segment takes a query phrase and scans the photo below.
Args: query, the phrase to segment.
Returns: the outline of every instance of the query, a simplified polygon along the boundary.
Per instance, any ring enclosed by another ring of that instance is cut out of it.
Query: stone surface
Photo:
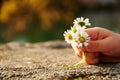
[[[62,41],[48,41],[50,42],[37,43],[31,44],[29,43],[21,44],[17,42],[12,42],[0,45],[0,80],[83,80],[120,80],[120,63],[113,63],[115,64],[109,63],[104,63],[96,65],[82,65],[76,68],[59,69],[58,66],[61,65],[72,65],[80,61],[80,59],[75,56],[74,53],[74,52],[70,46],[66,42]]]

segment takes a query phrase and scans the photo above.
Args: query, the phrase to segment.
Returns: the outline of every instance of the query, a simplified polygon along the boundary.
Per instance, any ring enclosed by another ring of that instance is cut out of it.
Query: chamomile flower
[[[92,25],[89,23],[89,19],[87,19],[89,18],[85,19],[82,17],[80,18],[76,18],[76,20],[74,20],[73,24],[74,23],[73,27],[71,27],[71,29],[64,32],[65,41],[68,43],[72,44],[73,45],[74,44],[78,46],[79,47],[87,46],[90,40],[90,38],[88,34],[86,33],[84,29],[85,29],[87,25],[88,26]]]
[[[84,19],[83,17],[79,18],[76,18],[76,20],[74,20],[73,24],[74,22],[74,26],[78,27],[79,29],[79,27],[83,29],[87,28],[86,27],[86,26],[90,26],[92,24],[90,23],[88,18]]]
[[[78,36],[78,47],[80,47],[87,46],[90,40],[90,38],[86,32],[81,30],[81,32],[77,34]]]
[[[63,35],[64,35],[65,39],[66,42],[69,43],[73,43],[73,37],[71,31],[72,30],[68,30],[66,31],[65,31]]]
[[[84,19],[83,17],[79,18],[76,18],[76,20],[74,20],[73,24],[74,23],[73,27],[71,27],[71,29],[64,32],[65,41],[68,43],[69,43],[73,46],[77,46],[84,50],[84,46],[87,46],[89,44],[90,38],[88,34],[87,33],[86,31],[85,33],[85,29],[86,27],[91,25],[91,23],[90,23],[88,18]],[[87,56],[86,52],[83,52],[82,60],[77,64],[76,64],[72,66],[75,67],[79,65],[84,62],[85,62],[86,54]]]

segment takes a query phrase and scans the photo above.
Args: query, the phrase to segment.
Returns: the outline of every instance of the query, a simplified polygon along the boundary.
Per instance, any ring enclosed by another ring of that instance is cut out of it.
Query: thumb
[[[86,47],[86,51],[89,52],[101,52],[103,49],[104,43],[103,45],[103,40],[97,40],[95,41],[90,41],[89,45]]]

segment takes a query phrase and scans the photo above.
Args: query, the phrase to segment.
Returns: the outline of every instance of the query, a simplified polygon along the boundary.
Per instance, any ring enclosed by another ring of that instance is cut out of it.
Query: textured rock
[[[0,45],[0,80],[83,80],[81,79],[88,80],[119,80],[120,78],[120,63],[112,64],[113,63],[108,63],[104,64],[104,63],[96,65],[82,65],[76,68],[63,69],[59,69],[58,66],[61,65],[72,65],[80,61],[80,59],[75,56],[73,51],[71,47],[66,43],[62,41],[50,41],[48,42],[31,44],[29,43],[21,44],[17,42],[11,42],[6,44]]]

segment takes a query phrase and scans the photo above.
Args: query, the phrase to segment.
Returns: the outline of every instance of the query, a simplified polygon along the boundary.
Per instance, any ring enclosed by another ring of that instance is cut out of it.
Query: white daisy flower
[[[86,32],[81,30],[81,31],[78,35],[78,47],[80,47],[87,46],[90,40],[90,38]]]
[[[64,32],[65,41],[68,43],[69,43],[73,46],[77,46],[82,48],[83,46],[83,49],[85,45],[86,46],[89,44],[90,38],[88,34],[87,33],[86,31],[85,33],[85,29],[86,27],[91,25],[91,23],[90,23],[88,18],[84,19],[83,17],[79,18],[76,18],[76,20],[74,20],[73,24],[74,23],[73,27],[71,27],[71,29]],[[82,62],[85,61],[86,55],[86,54],[84,51],[83,54],[82,59],[83,57]],[[76,66],[76,65],[77,64],[73,65]]]
[[[64,35],[65,39],[66,42],[69,43],[73,43],[73,37],[71,31],[72,30],[68,30],[66,31],[65,31],[63,35]]]
[[[86,26],[90,26],[92,24],[90,23],[88,18],[84,19],[83,17],[79,18],[76,18],[76,20],[74,20],[73,24],[74,22],[74,26],[78,27],[79,29],[79,27],[83,29],[87,28],[86,27]]]
[[[64,32],[65,41],[68,43],[72,44],[73,46],[73,44],[78,46],[79,47],[87,46],[90,40],[90,38],[87,33],[86,33],[84,29],[87,27],[85,26],[90,26],[89,19],[88,18],[84,20],[84,18],[82,17],[80,18],[76,18],[76,20],[74,20],[74,24],[72,28],[71,26],[71,29]]]
[[[90,38],[86,32],[83,32],[80,36],[78,41],[79,43],[78,47],[80,47],[87,46],[90,40]]]

